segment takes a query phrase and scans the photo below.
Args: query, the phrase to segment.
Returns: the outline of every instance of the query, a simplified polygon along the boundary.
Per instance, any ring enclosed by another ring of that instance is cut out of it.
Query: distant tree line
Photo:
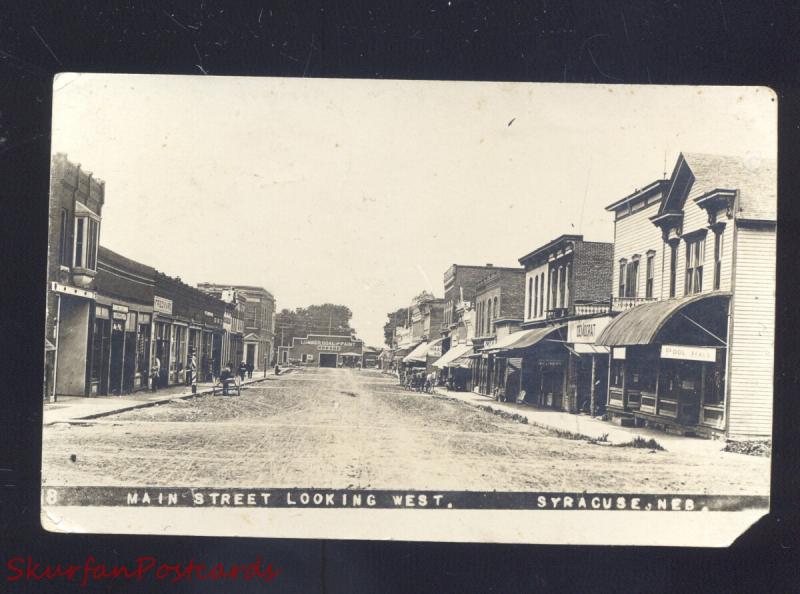
[[[283,309],[276,315],[275,322],[276,344],[290,346],[294,337],[303,338],[310,334],[330,334],[344,336],[351,336],[355,334],[355,330],[350,325],[352,311],[344,305],[326,303],[319,305],[311,305],[307,307],[299,307],[294,310]]]

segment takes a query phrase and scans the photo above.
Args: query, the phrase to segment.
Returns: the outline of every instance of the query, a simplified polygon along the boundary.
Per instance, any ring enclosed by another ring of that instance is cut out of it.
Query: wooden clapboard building
[[[729,156],[681,153],[669,179],[655,181],[607,207],[615,215],[615,231],[612,310],[617,314],[596,339],[596,344],[610,349],[607,411],[617,419],[669,429],[679,433],[734,438],[762,438],[770,435],[772,418],[776,212],[776,163],[760,162]]]

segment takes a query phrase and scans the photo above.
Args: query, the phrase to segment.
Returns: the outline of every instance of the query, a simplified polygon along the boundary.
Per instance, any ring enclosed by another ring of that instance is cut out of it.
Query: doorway
[[[120,320],[115,319],[112,323],[109,383],[109,392],[118,395],[122,393],[123,364],[125,341],[125,322]]]
[[[337,355],[334,353],[320,353],[319,358],[319,366],[321,367],[336,368],[337,364]]]
[[[246,364],[254,369],[255,369],[255,344],[250,343],[246,345]]]

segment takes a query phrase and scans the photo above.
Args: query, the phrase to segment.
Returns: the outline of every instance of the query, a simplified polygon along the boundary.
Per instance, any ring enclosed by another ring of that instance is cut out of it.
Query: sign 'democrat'
[[[172,315],[172,308],[173,304],[172,300],[158,296],[154,296],[153,308],[155,312],[162,313],[168,315]]]
[[[602,317],[568,321],[568,334],[567,341],[573,343],[594,343],[596,339],[608,324],[611,319],[610,315]]]

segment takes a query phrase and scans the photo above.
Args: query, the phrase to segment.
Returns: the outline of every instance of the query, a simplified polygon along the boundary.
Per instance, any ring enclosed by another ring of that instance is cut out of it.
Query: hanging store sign
[[[539,367],[545,368],[562,367],[564,362],[561,360],[539,359],[537,363],[538,363]]]
[[[626,359],[626,347],[617,347],[613,348],[613,353],[612,355],[613,359],[622,360]]]
[[[112,304],[112,311],[114,312],[118,312],[127,313],[129,310],[127,306],[126,305],[116,304]]]
[[[157,296],[154,296],[153,308],[155,312],[164,314],[168,315],[172,315],[173,302],[169,299]]]
[[[611,320],[610,316],[601,317],[578,320],[573,320],[568,322],[567,342],[574,343],[594,343],[597,337],[605,328]]]
[[[716,349],[709,347],[683,346],[681,345],[668,345],[666,344],[661,346],[661,358],[668,359],[672,359],[687,360],[705,362],[716,362]]]
[[[437,345],[432,346],[429,350],[427,354],[428,356],[432,356],[438,358],[442,356],[442,348],[441,344],[437,344]]]

